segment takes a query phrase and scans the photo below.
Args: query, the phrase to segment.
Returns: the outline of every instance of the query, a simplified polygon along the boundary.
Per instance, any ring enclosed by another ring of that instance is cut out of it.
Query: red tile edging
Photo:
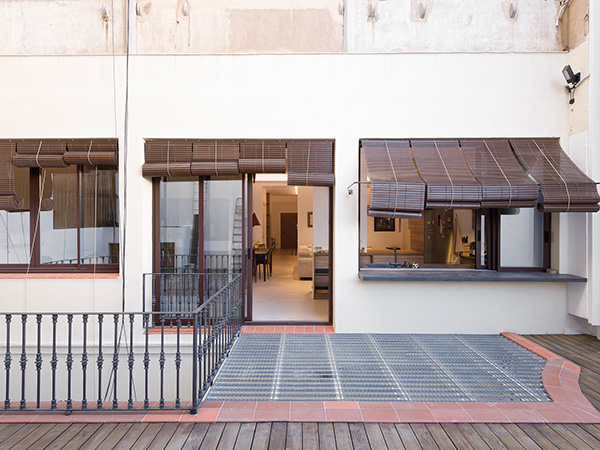
[[[34,412],[0,412],[0,423],[33,422],[37,423],[76,422],[101,423],[130,422],[262,422],[280,421],[291,422],[366,422],[405,423],[600,423],[600,414],[582,394],[578,383],[580,371],[579,367],[521,336],[511,333],[501,333],[508,338],[548,360],[542,372],[543,385],[553,401],[549,402],[369,402],[343,401],[215,401],[201,403],[197,416],[184,411],[123,412],[74,412],[70,417],[60,413]],[[315,331],[316,327],[300,326],[304,331],[291,331],[295,326],[285,326],[283,331],[270,331],[279,327],[245,326],[242,332],[334,332],[330,327],[324,327],[324,331]]]

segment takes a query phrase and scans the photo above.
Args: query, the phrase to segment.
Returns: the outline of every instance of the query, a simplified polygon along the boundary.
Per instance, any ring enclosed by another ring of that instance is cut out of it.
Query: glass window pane
[[[534,208],[511,208],[501,212],[500,226],[501,232],[500,241],[501,245],[500,254],[500,265],[503,267],[543,267],[543,214]]]
[[[28,168],[15,168],[15,194],[23,198],[24,206],[20,211],[8,211],[0,210],[0,264],[25,264],[29,263],[30,249],[30,180]]]
[[[65,168],[41,169],[39,184],[40,188],[40,216],[39,223],[40,245],[40,263],[45,264],[77,264],[77,229],[78,211],[77,184],[78,180],[77,173],[77,166],[70,166]]]
[[[117,170],[99,167],[84,167],[81,176],[81,199],[82,221],[80,235],[80,255],[82,264],[117,264],[119,260],[119,233],[117,187]]]
[[[160,186],[160,273],[192,273],[197,272],[198,236],[197,224],[198,212],[198,181],[161,181]]]

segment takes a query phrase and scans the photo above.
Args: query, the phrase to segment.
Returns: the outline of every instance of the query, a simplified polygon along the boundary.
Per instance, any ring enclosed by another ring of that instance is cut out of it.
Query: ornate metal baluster
[[[27,317],[26,313],[21,315],[22,327],[22,350],[20,359],[21,379],[21,394],[20,409],[22,410],[26,408],[25,391],[26,370],[27,360],[26,348],[27,322]]]
[[[67,315],[68,331],[68,348],[66,360],[67,376],[67,402],[66,406],[67,414],[70,414],[72,410],[72,368],[73,364],[72,347],[72,325],[73,317],[72,313]]]
[[[42,364],[43,360],[41,354],[41,329],[42,317],[41,313],[36,315],[37,331],[37,347],[36,360],[35,364],[36,366],[37,382],[37,386],[36,407],[40,409],[41,399],[41,374]]]
[[[52,353],[51,362],[52,382],[51,409],[55,410],[57,406],[56,393],[56,372],[58,360],[56,350],[56,343],[57,325],[58,315],[53,313],[52,318],[52,328],[53,326],[52,335]]]
[[[161,313],[160,317],[161,325],[161,344],[159,361],[160,375],[160,399],[159,408],[162,409],[164,408],[164,371],[165,363],[164,340],[164,331],[165,315]]]
[[[177,315],[177,344],[175,360],[176,374],[176,395],[175,406],[178,410],[180,407],[180,372],[181,362],[180,343],[181,321],[181,315]]]
[[[149,340],[149,328],[150,314],[144,314],[143,316],[145,332],[145,340],[144,361],[145,383],[145,388],[144,409],[149,409],[149,397],[148,393],[149,387],[149,366],[150,360],[148,348]]]
[[[10,348],[11,348],[11,344],[10,340],[11,336],[11,325],[12,315],[8,313],[5,317],[6,325],[6,349],[4,361],[5,368],[6,374],[6,389],[4,407],[5,410],[10,408],[11,403],[10,398],[10,373],[12,358]]]
[[[130,345],[128,358],[129,378],[129,390],[128,409],[133,409],[133,379],[134,357],[133,349],[134,319],[134,314],[129,314],[130,330]]]
[[[97,359],[98,377],[98,392],[97,409],[103,409],[102,394],[102,375],[103,361],[104,361],[102,348],[103,336],[102,338],[103,330],[103,314],[99,314],[98,317],[99,337],[98,338],[98,355]]]
[[[198,335],[197,337],[198,329],[198,312],[193,312],[193,334],[192,341],[193,339],[192,358],[192,405],[191,414],[195,416],[198,412],[198,405],[199,397],[197,389],[198,389],[198,358],[199,354],[198,349]]]
[[[113,409],[118,409],[117,379],[118,367],[119,360],[118,349],[118,328],[119,314],[113,314],[114,328],[114,342],[113,363],[112,361],[113,369]]]
[[[82,410],[87,410],[87,368],[88,364],[87,343],[87,334],[88,314],[83,314],[82,318],[83,326],[83,348],[81,361],[82,369],[82,379],[83,385],[82,398],[82,402],[81,406]]]

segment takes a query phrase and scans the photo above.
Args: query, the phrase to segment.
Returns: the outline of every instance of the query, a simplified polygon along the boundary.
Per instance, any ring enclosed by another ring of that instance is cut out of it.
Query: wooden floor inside
[[[600,449],[600,425],[584,424],[443,424],[305,423],[270,422],[266,423],[181,423],[42,424],[0,424],[0,449],[51,448],[98,449],[331,449],[501,449]],[[600,341],[590,336],[553,336],[526,336],[531,340],[581,366],[581,389],[596,409],[600,407]]]

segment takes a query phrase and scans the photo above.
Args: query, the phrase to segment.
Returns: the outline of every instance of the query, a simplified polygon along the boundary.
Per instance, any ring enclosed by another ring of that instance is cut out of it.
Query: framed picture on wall
[[[307,226],[308,228],[312,228],[313,226],[313,212],[308,212],[307,215]]]
[[[395,219],[391,218],[383,218],[375,217],[374,220],[374,231],[377,232],[382,231],[386,232],[391,232],[395,231]]]

